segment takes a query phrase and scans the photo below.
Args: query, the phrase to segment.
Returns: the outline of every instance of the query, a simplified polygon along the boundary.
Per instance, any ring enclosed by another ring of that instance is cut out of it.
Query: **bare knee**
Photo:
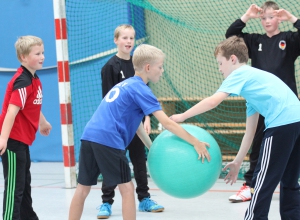
[[[90,191],[91,187],[92,186],[86,186],[79,184],[78,183],[76,190],[76,192],[74,192],[78,195],[76,196],[79,196],[85,199],[88,195]]]
[[[134,187],[132,181],[129,182],[121,184],[118,185],[120,192],[122,196],[131,195],[135,194],[134,193]]]

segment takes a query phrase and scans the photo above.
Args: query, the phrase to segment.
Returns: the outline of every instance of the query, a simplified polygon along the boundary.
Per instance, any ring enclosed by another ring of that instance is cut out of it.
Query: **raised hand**
[[[298,19],[288,11],[284,9],[278,9],[280,10],[275,10],[274,12],[277,17],[280,21],[289,21],[293,23]]]
[[[248,18],[249,19],[255,18],[259,18],[261,15],[261,14],[263,11],[260,7],[255,4],[252,4],[248,9],[245,14]]]
[[[176,114],[169,117],[169,118],[175,122],[179,123],[184,121],[183,117],[182,119],[182,114]]]

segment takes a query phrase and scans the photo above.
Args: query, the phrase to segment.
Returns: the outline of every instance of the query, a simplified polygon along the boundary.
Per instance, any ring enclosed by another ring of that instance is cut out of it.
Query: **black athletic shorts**
[[[125,183],[131,181],[131,174],[130,169],[126,155],[126,151],[109,147],[104,145],[88,141],[82,140],[79,159],[79,163],[78,184],[89,186],[97,184],[97,180],[101,172],[107,186],[120,184]]]

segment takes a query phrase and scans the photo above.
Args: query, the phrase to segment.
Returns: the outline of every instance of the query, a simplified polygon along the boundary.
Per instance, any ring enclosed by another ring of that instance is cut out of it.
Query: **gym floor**
[[[223,179],[219,179],[209,191],[199,197],[191,199],[180,199],[174,198],[166,194],[157,188],[149,177],[149,183],[151,198],[165,207],[165,211],[161,213],[151,213],[137,212],[137,219],[140,220],[172,220],[176,219],[191,220],[242,220],[245,212],[248,206],[249,202],[239,203],[232,203],[228,201],[228,197],[237,192],[243,181],[239,181],[233,185],[228,185],[224,183]],[[39,163],[32,163],[31,167],[32,181],[32,191],[33,205],[34,209],[38,215],[40,220],[51,220],[55,219],[62,220],[67,220],[68,216],[69,206],[76,188],[66,190],[64,182],[64,170],[63,163],[53,163],[41,162]],[[91,192],[87,198],[81,220],[97,219],[98,210],[96,209],[101,203],[101,186],[102,182],[98,182],[97,186],[93,186]],[[274,220],[280,220],[279,207],[279,189],[277,188],[273,196],[269,214],[269,219]],[[112,216],[108,219],[117,220],[122,220],[121,199],[120,192],[116,189],[115,201],[112,207]],[[0,163],[1,180],[0,185],[0,191],[3,196],[4,185],[2,163]],[[0,202],[1,208],[3,200],[1,197]],[[138,208],[138,202],[136,199],[136,205]]]

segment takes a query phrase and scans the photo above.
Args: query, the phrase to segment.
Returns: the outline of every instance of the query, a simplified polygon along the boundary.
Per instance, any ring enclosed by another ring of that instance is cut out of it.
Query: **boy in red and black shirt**
[[[6,91],[0,118],[0,151],[3,167],[3,173],[5,181],[5,186],[3,204],[3,220],[20,219],[37,220],[38,218],[32,207],[31,188],[30,160],[29,147],[33,142],[35,138],[35,133],[39,127],[41,135],[49,135],[51,128],[50,123],[46,120],[41,111],[42,97],[42,85],[37,75],[35,74],[36,70],[41,69],[44,61],[44,49],[43,42],[40,38],[33,36],[24,36],[19,38],[15,44],[18,59],[21,63],[21,66],[8,84]]]

